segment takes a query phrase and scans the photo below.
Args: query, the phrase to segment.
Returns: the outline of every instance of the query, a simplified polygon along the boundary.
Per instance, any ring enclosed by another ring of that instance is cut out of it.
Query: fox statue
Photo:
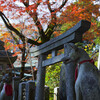
[[[2,77],[2,80],[0,84],[0,100],[12,100],[12,95],[13,91],[12,86],[12,74],[10,73],[6,74]]]
[[[85,51],[84,49],[78,48],[75,44],[71,43],[67,43],[67,48],[71,49],[70,50],[65,56],[62,60],[63,61],[67,63],[71,61],[76,63],[77,65],[78,73],[77,78],[75,84],[75,88],[76,100],[100,100],[100,72],[97,67],[93,64],[93,60],[91,60],[89,56]],[[70,74],[72,74],[71,72]]]

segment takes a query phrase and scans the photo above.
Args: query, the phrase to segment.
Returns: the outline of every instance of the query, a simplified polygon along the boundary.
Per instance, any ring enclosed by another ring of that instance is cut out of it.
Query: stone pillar
[[[27,82],[26,85],[26,99],[24,100],[35,100],[35,82],[34,82],[31,80]]]
[[[18,90],[20,81],[20,77],[13,77],[12,83],[13,91],[13,100],[18,100]]]
[[[42,61],[46,59],[46,56],[44,55],[40,55],[38,61],[38,65],[39,63],[38,67],[37,78],[36,87],[35,100],[41,100],[39,99],[44,100],[44,88],[45,80],[45,76],[46,68],[44,67],[42,67]]]
[[[57,88],[54,88],[54,100],[59,100],[59,87],[55,87]]]
[[[75,62],[70,62],[70,63],[68,63],[68,64],[64,63],[64,66],[65,68],[64,69],[65,70],[65,79],[66,81],[65,82],[66,82],[66,96],[67,96],[67,100],[75,100],[75,89],[74,86],[75,86],[75,70],[77,65]],[[69,52],[71,51],[71,48],[69,48],[69,44],[67,43],[64,45],[64,54],[65,54],[65,56],[68,55]],[[65,61],[64,61],[65,62]]]
[[[19,84],[19,89],[18,100],[26,100],[26,82],[23,82]]]

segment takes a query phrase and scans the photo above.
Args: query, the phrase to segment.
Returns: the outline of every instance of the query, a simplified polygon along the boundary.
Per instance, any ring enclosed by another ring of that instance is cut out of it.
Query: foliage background
[[[57,64],[50,66],[49,65],[46,69],[46,74],[45,83],[50,89],[50,100],[53,100],[54,93],[53,95],[54,92],[54,88],[56,87],[59,87],[60,74],[61,64],[63,63],[57,63]]]

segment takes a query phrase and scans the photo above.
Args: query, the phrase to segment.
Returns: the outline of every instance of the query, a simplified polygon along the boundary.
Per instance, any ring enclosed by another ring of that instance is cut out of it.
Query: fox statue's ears
[[[66,43],[65,48],[68,47],[66,48],[70,50],[73,49],[75,49],[73,50],[78,51],[78,47],[73,43]],[[64,63],[65,60],[65,62],[70,60],[70,58],[69,57],[65,55],[66,56],[61,59]],[[70,48],[70,49],[69,49],[69,48]]]
[[[68,43],[68,45],[72,47],[74,49],[75,49],[76,52],[78,49],[78,47],[73,43]]]
[[[67,44],[63,47],[69,49],[70,48],[71,49],[75,49],[76,52],[78,49],[78,47],[73,43],[65,43]]]

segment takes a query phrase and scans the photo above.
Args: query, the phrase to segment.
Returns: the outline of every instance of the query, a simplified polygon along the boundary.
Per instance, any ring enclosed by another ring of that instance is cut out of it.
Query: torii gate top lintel
[[[85,20],[82,20],[80,21],[74,26],[70,29],[64,33],[60,35],[59,36],[54,38],[47,42],[39,46],[32,48],[31,51],[33,53],[34,57],[41,55],[39,54],[47,53],[54,49],[61,48],[62,48],[65,43],[71,42],[76,43],[77,42],[81,42],[82,40],[82,34],[87,31],[90,27],[91,23],[90,22]]]

